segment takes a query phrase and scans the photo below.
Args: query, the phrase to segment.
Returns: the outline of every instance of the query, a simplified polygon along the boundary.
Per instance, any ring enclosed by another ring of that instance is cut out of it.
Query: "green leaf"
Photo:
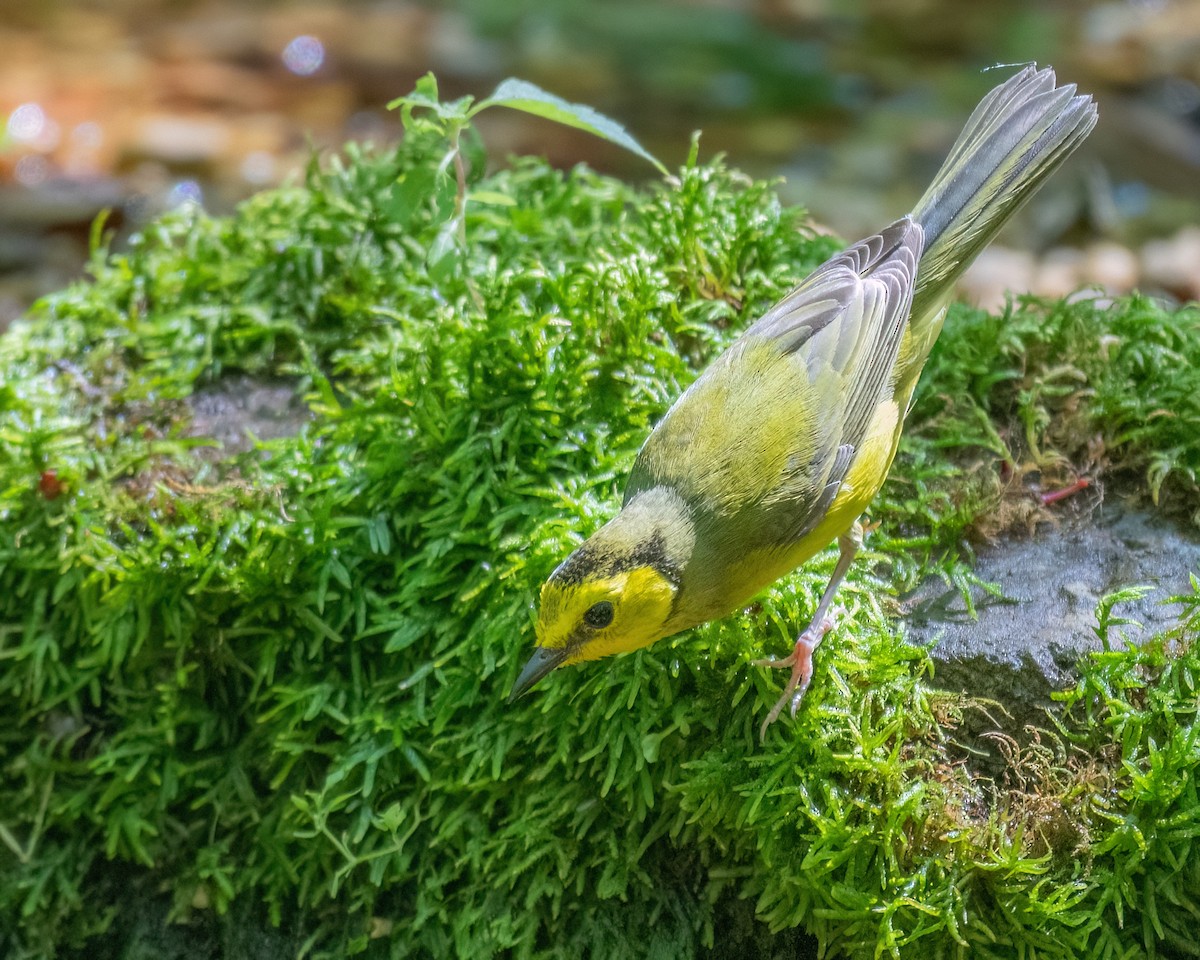
[[[1143,598],[1154,589],[1149,585],[1131,585],[1106,594],[1098,600],[1096,609],[1097,625],[1092,629],[1106,651],[1111,649],[1109,637],[1110,628],[1117,626],[1131,624],[1141,628],[1141,624],[1131,619],[1115,615],[1113,611],[1116,606],[1123,603],[1135,602]]]
[[[436,172],[432,168],[425,167],[402,174],[392,186],[381,205],[391,221],[404,226],[408,225],[421,204],[432,194],[434,186],[438,178]]]
[[[484,190],[473,191],[468,195],[468,199],[472,202],[502,206],[516,206],[516,200],[511,196],[500,192]]]
[[[445,216],[453,209],[455,190],[454,179],[445,170],[428,167],[422,167],[401,174],[381,201],[381,209],[391,221],[407,227],[414,219],[420,210],[427,205],[435,217]]]
[[[618,145],[650,162],[664,175],[668,173],[667,168],[644,148],[618,123],[586,105],[571,103],[527,81],[511,78],[501,82],[491,96],[477,104],[468,112],[471,118],[489,106],[503,106],[522,111],[586,131]]]
[[[459,222],[457,218],[453,218],[443,223],[429,247],[426,262],[431,278],[440,283],[452,275],[455,266],[461,258],[462,252],[459,231]]]
[[[468,96],[444,103],[439,100],[436,77],[430,72],[419,79],[413,91],[406,95],[390,101],[387,105],[388,110],[401,109],[402,124],[406,130],[412,129],[413,111],[417,109],[429,110],[436,117],[453,125],[461,125],[467,122],[474,111],[470,110],[475,98]]]

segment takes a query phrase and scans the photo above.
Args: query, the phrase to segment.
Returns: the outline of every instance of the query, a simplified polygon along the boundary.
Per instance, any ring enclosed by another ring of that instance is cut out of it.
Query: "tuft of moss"
[[[526,157],[469,184],[462,246],[438,247],[452,202],[435,174],[447,145],[417,129],[392,153],[349,148],[296,186],[260,194],[227,219],[186,208],[155,222],[118,255],[97,242],[89,280],[47,300],[0,340],[0,943],[10,957],[144,956],[146,902],[234,957],[240,930],[270,923],[272,948],[293,956],[732,956],[780,948],[770,933],[804,928],[829,956],[982,957],[1130,956],[1167,947],[1187,954],[1186,924],[1200,897],[1190,844],[1200,827],[1195,799],[1196,599],[1175,635],[1090,660],[1047,745],[1012,758],[1012,783],[988,783],[945,758],[966,700],[929,692],[921,681],[931,665],[889,613],[889,590],[930,572],[965,577],[961,544],[991,508],[1011,425],[1032,417],[1031,447],[1078,455],[1055,426],[1099,428],[1122,466],[1156,477],[1156,490],[1195,502],[1194,367],[1156,368],[1167,356],[1195,360],[1198,316],[1133,299],[1110,306],[1025,303],[1003,318],[960,311],[947,326],[869,547],[891,585],[859,563],[841,596],[850,614],[821,650],[818,675],[797,719],[776,724],[765,748],[755,738],[779,679],[748,661],[789,643],[834,565],[828,552],[738,615],[633,655],[565,672],[514,707],[503,701],[529,647],[535,590],[569,546],[609,515],[643,435],[711,355],[835,248],[763,184],[694,155],[673,181],[641,190],[579,168],[564,174]],[[314,415],[300,434],[217,460],[190,433],[189,395],[243,373],[292,381]],[[1113,346],[1103,364],[1068,353],[1083,378],[1051,375],[1059,355],[1094,342]],[[953,469],[978,461],[978,483]]]
[[[1200,309],[1195,304],[1172,309],[1138,295],[1115,302],[1084,298],[1055,302],[1025,298],[998,315],[960,307],[951,312],[946,334],[931,362],[913,419],[920,425],[927,421],[947,445],[961,446],[968,437],[979,447],[998,453],[1017,472],[1045,473],[1060,480],[1077,472],[1104,474],[1147,492],[1152,500],[1200,525]]]

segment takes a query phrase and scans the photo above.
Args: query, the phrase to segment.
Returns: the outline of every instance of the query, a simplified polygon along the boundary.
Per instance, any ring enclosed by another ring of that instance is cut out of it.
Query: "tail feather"
[[[911,214],[925,231],[926,243],[919,267],[912,311],[913,333],[922,340],[922,323],[940,323],[940,307],[944,305],[954,282],[1015,211],[1041,186],[1092,130],[1097,120],[1096,106],[1089,95],[1078,95],[1074,84],[1057,87],[1053,69],[1027,67],[986,95],[972,114],[935,179]]]

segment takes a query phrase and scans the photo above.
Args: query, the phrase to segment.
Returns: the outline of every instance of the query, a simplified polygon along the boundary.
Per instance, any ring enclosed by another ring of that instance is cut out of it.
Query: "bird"
[[[827,587],[789,656],[754,663],[791,670],[782,694],[760,727],[761,740],[789,702],[793,718],[813,675],[813,653],[834,624],[830,606],[864,539],[862,516],[887,477],[920,373],[942,328],[957,279],[1002,226],[1082,142],[1098,122],[1096,103],[1070,83],[1059,86],[1053,68],[1028,65],[986,94],[974,110],[930,186],[910,213],[830,258],[752,324],[716,358],[677,399],[647,437],[630,471],[620,510],[561,562],[541,587],[534,652],[513,682],[510,704],[557,668],[627,652],[731,613],[836,540],[840,554]]]

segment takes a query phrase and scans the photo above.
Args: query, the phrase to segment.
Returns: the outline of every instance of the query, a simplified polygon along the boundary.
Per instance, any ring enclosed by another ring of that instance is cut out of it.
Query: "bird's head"
[[[560,564],[542,587],[537,629],[537,647],[513,686],[509,700],[517,698],[557,667],[637,649],[674,632],[671,623],[684,571],[695,544],[693,525],[681,497],[666,488],[656,487],[632,498],[614,519],[600,529]]]

